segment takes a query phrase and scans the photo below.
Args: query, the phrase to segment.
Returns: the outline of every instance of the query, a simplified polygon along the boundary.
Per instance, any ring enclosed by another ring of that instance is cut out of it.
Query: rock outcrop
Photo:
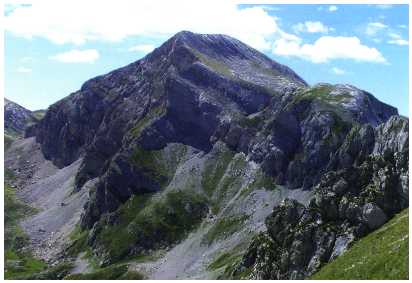
[[[369,150],[365,152],[363,146],[352,146],[346,148],[347,140],[343,146],[348,152],[357,155],[364,152],[365,158],[343,168],[337,171],[330,171],[322,177],[318,185],[314,187],[315,196],[307,207],[295,201],[289,200],[274,208],[273,212],[266,220],[267,232],[261,234],[252,242],[241,263],[231,276],[247,271],[249,278],[260,279],[302,279],[314,273],[324,264],[338,256],[355,240],[382,226],[385,222],[395,214],[408,207],[408,120],[395,116],[371,132],[371,138],[376,143],[370,143]],[[362,135],[366,128],[362,127],[357,129],[356,134]],[[354,132],[347,138],[354,138]]]

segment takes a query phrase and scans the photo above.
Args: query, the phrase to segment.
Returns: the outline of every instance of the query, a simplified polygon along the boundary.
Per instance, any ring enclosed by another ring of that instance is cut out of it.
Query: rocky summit
[[[382,226],[396,214],[408,207],[408,119],[398,115],[397,109],[378,100],[372,94],[347,84],[334,85],[323,83],[310,86],[291,69],[274,61],[256,50],[229,36],[200,34],[184,31],[177,34],[142,59],[124,67],[85,82],[79,90],[50,106],[43,119],[26,129],[26,139],[14,143],[6,154],[6,166],[17,172],[16,152],[37,150],[36,166],[44,169],[31,172],[23,188],[22,199],[42,200],[34,192],[37,182],[48,188],[58,202],[50,204],[31,222],[53,228],[42,228],[57,248],[48,262],[74,261],[72,279],[94,273],[84,261],[86,251],[88,262],[98,262],[100,272],[127,261],[127,272],[139,273],[143,278],[160,279],[302,279],[312,275],[324,265],[338,257],[356,241]],[[49,225],[48,209],[65,211],[64,220]],[[39,248],[44,239],[26,223],[25,230]]]

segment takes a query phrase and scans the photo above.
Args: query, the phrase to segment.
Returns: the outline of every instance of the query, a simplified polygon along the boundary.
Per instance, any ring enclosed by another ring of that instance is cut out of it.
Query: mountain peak
[[[201,34],[188,31],[181,31],[173,36],[154,52],[153,60],[158,59],[158,53],[169,54],[174,51],[178,53],[184,49],[190,52],[204,64],[216,70],[216,67],[227,70],[226,74],[239,79],[249,81],[251,72],[259,79],[251,82],[269,87],[278,92],[284,90],[284,88],[307,86],[306,82],[290,68],[275,61],[259,51],[244,43],[230,36],[222,34]]]

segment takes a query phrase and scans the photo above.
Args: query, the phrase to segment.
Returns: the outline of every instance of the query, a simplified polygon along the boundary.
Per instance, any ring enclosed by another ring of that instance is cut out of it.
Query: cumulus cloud
[[[92,63],[97,60],[100,56],[98,51],[94,49],[81,50],[77,50],[75,49],[67,52],[61,53],[60,53],[50,57],[51,60],[53,60],[65,63]]]
[[[258,49],[270,49],[270,42],[267,38],[273,38],[280,31],[275,18],[270,16],[264,7],[240,7],[231,1],[192,1],[188,0],[172,1],[144,0],[113,0],[97,2],[73,0],[69,1],[41,0],[28,0],[31,6],[19,6],[9,12],[4,21],[6,31],[25,38],[40,37],[45,38],[57,44],[73,43],[79,45],[89,41],[99,40],[106,41],[119,41],[130,36],[143,35],[167,37],[182,30],[188,30],[200,33],[224,33],[235,37]]]
[[[322,22],[318,21],[307,21],[303,23],[299,23],[293,26],[292,29],[297,33],[303,32],[314,33],[328,33],[331,29],[323,24]]]
[[[144,53],[148,53],[154,50],[155,48],[155,46],[151,44],[143,44],[139,45],[133,46],[128,49],[128,51],[132,51]]]
[[[31,73],[32,71],[32,69],[25,67],[19,67],[17,70],[17,72],[22,73]]]
[[[331,12],[334,12],[338,10],[338,7],[334,5],[330,5],[332,6],[329,6],[328,10]]]
[[[360,61],[379,63],[385,63],[386,61],[382,54],[377,49],[363,45],[357,37],[347,37],[339,36],[335,37],[329,36],[322,36],[312,44],[303,44],[300,38],[288,39],[283,38],[275,41],[272,52],[277,55],[298,57],[316,63],[323,63],[337,59],[350,59]]]
[[[332,70],[332,72],[338,75],[342,75],[346,74],[346,71],[337,67],[333,67]]]

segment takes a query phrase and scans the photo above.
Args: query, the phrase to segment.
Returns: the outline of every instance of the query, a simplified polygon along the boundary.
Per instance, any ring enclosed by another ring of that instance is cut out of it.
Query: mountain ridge
[[[381,102],[371,94],[350,85],[317,84],[311,87],[293,71],[237,40],[224,35],[200,35],[185,31],[177,34],[140,60],[106,74],[86,81],[79,90],[50,106],[44,118],[26,131],[27,145],[35,141],[45,158],[53,162],[56,172],[73,172],[63,189],[73,197],[81,196],[82,207],[75,212],[81,214],[77,239],[62,251],[63,255],[77,256],[78,249],[90,249],[102,267],[127,259],[148,256],[165,249],[170,260],[162,268],[159,261],[148,262],[150,277],[159,279],[190,276],[191,270],[200,277],[287,279],[307,277],[357,239],[379,227],[397,212],[408,206],[408,144],[408,121],[399,117],[396,108]],[[215,263],[222,251],[231,252],[232,264]],[[277,254],[278,250],[296,250],[295,254]],[[204,254],[207,265],[198,261],[200,251]],[[133,270],[138,271],[145,266],[132,262]],[[308,235],[313,232],[317,235],[315,243]],[[326,227],[339,231],[333,235]],[[53,177],[44,182],[54,184]],[[290,262],[281,266],[276,262]],[[346,232],[348,239],[341,239]]]
[[[372,96],[351,86],[318,84],[309,89],[299,90],[307,84],[296,75],[285,77],[282,73],[276,75],[264,73],[263,81],[254,79],[262,69],[254,66],[264,61],[273,65],[280,66],[249,47],[230,37],[219,35],[199,35],[188,32],[180,32],[142,59],[125,67],[87,81],[80,90],[69,97],[70,104],[63,100],[52,106],[40,124],[34,126],[39,129],[36,136],[47,159],[51,158],[58,166],[67,165],[85,153],[85,159],[75,181],[78,189],[88,180],[104,172],[115,160],[110,161],[113,156],[120,161],[131,154],[130,142],[139,144],[146,150],[161,149],[169,142],[181,142],[209,152],[213,140],[221,139],[233,149],[252,153],[251,157],[265,168],[268,174],[279,178],[278,182],[283,183],[285,178],[295,182],[295,177],[285,177],[287,161],[302,145],[297,142],[302,134],[300,123],[301,108],[309,102],[314,112],[327,111],[328,128],[337,123],[342,125],[353,120],[363,124],[369,122],[375,126],[398,112],[394,109],[378,101]],[[279,128],[272,139],[278,149],[262,158],[261,154],[253,153],[250,143],[253,138],[247,126],[245,130],[232,122],[239,112],[247,116],[260,111],[266,107],[273,108],[268,111],[278,116],[273,127]],[[244,66],[243,58],[252,58],[254,69],[245,73],[241,66],[233,76],[232,65]],[[326,100],[326,105],[322,101],[308,102],[305,95]],[[60,147],[55,138],[68,134]],[[48,129],[56,128],[57,132],[40,133],[44,127]],[[128,175],[141,174],[130,168],[125,168]],[[130,120],[135,120],[140,129],[130,127]],[[160,185],[154,182],[149,190],[158,190]],[[308,131],[306,139],[315,138],[312,131]],[[304,186],[308,187],[321,176],[316,177]],[[288,101],[290,110],[281,110]],[[314,165],[316,171],[325,164]],[[119,180],[124,186],[135,186]],[[292,139],[287,143],[281,140],[288,137]],[[77,105],[78,110],[70,109],[71,105]],[[150,126],[138,125],[143,122],[148,122]],[[55,109],[64,111],[54,115]],[[291,168],[290,175],[298,169]],[[212,91],[210,85],[218,86]],[[202,50],[204,55],[196,54]],[[204,51],[210,44],[209,51]],[[63,120],[68,118],[69,124]],[[278,159],[274,165],[274,158]],[[56,159],[61,154],[62,158]]]

